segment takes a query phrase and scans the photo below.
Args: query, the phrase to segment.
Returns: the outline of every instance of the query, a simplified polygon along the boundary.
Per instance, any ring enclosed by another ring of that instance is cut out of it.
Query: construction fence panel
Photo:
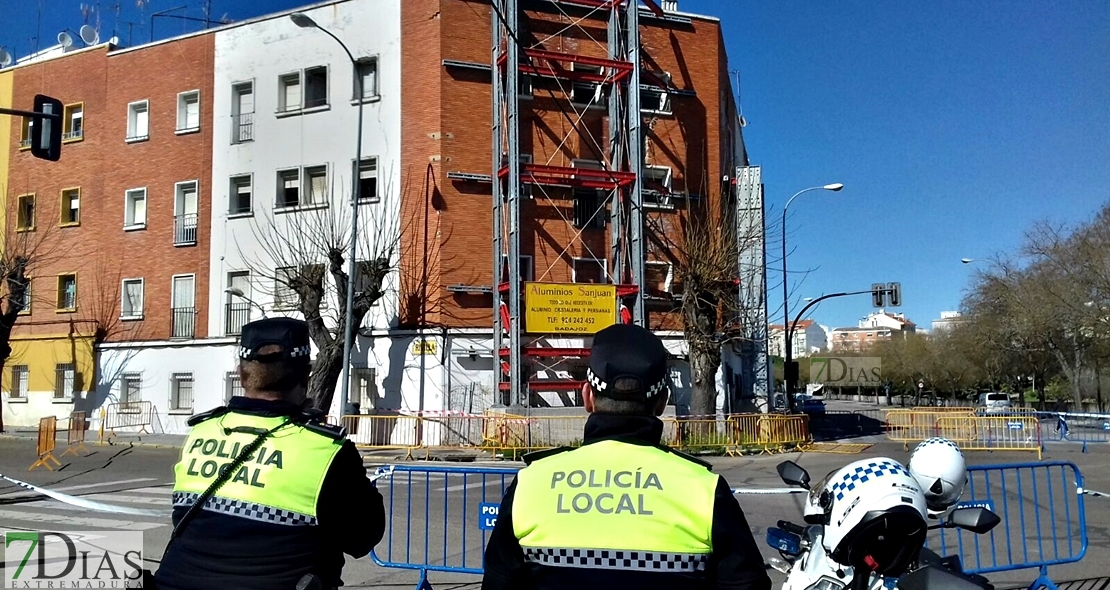
[[[1088,542],[1083,491],[1083,477],[1075,463],[1059,461],[1047,461],[997,465],[970,466],[968,483],[960,506],[986,507],[1001,517],[1001,523],[988,533],[980,535],[957,529],[940,529],[931,532],[927,546],[943,556],[958,555],[966,571],[981,574],[1054,566],[1080,561],[1087,552]]]
[[[421,418],[415,416],[395,415],[346,415],[342,417],[342,425],[348,430],[348,439],[354,442],[356,446],[364,448],[391,449],[410,449],[422,446]]]
[[[442,572],[481,575],[484,570],[484,548],[496,520],[502,496],[518,471],[514,468],[481,468],[395,465],[379,468],[379,474],[387,474],[374,483],[384,498],[387,517],[385,536],[370,554],[374,562],[383,567],[415,570],[421,574],[416,588],[431,588],[427,581],[428,572]]]
[[[53,454],[56,447],[56,439],[57,419],[53,416],[40,418],[37,436],[37,458],[28,469],[28,472],[39,466],[46,467],[48,470],[53,471],[52,463],[60,467],[60,462]]]
[[[101,441],[104,437],[104,431],[108,431],[108,437],[115,436],[118,429],[131,428],[139,428],[139,433],[149,433],[148,427],[152,427],[155,409],[151,401],[114,402],[108,405],[102,418]]]
[[[939,420],[946,417],[966,417],[973,418],[975,413],[970,409],[947,408],[940,411],[930,410],[892,410],[887,413],[887,436],[890,441],[902,442],[906,445],[931,438],[941,436]]]
[[[1084,447],[1089,443],[1101,443],[1110,442],[1110,415],[1089,413],[1052,413],[1050,414],[1042,414],[1046,423],[1050,423],[1054,427],[1053,438],[1060,441],[1079,442],[1084,443]]]

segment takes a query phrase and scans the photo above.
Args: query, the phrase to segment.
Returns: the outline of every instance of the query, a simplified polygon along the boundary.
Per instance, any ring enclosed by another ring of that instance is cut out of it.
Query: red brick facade
[[[107,340],[146,340],[171,338],[171,285],[174,275],[194,275],[192,311],[177,311],[177,338],[206,337],[210,247],[209,234],[212,137],[213,34],[192,37],[111,54],[101,47],[15,68],[15,104],[30,105],[36,92],[59,98],[64,104],[83,103],[83,138],[63,144],[60,162],[37,160],[19,145],[21,120],[13,118],[8,209],[9,239],[30,239],[45,256],[33,269],[31,314],[16,324],[15,334],[66,332],[62,326],[74,318],[91,333],[93,325],[107,329]],[[122,280],[143,278],[142,319],[120,321]],[[196,180],[196,221],[183,217],[175,240],[175,183]],[[179,93],[199,90],[199,130],[178,132]],[[148,100],[149,124],[148,140],[128,142],[129,102]],[[145,228],[134,224],[125,232],[125,191],[145,187]],[[59,228],[62,189],[80,187],[79,223]],[[76,310],[58,311],[57,274],[77,274]],[[35,193],[35,230],[30,232],[19,231],[19,194]]]
[[[403,122],[402,178],[407,187],[403,218],[418,229],[406,233],[405,248],[418,261],[425,250],[423,227],[427,207],[429,223],[428,257],[438,272],[429,272],[429,323],[457,327],[490,327],[492,302],[489,295],[448,292],[448,285],[491,286],[493,257],[491,186],[487,183],[448,179],[447,172],[491,173],[491,83],[489,71],[441,65],[444,60],[490,64],[491,10],[488,2],[473,0],[407,0],[402,3]],[[725,166],[733,161],[731,145],[736,119],[719,22],[696,18],[689,24],[644,19],[641,25],[644,69],[670,73],[676,88],[696,92],[696,96],[671,95],[672,115],[645,116],[648,133],[647,164],[671,167],[673,190],[715,200],[709,204],[717,207]],[[568,221],[573,217],[573,203],[566,188],[533,187],[534,199],[522,202],[521,255],[532,256],[535,281],[571,282],[573,257],[608,259],[609,227],[578,230]],[[532,99],[521,101],[521,153],[532,153],[534,162],[568,167],[574,158],[597,159],[596,153],[558,109],[556,99],[565,105],[564,94],[556,87],[537,83]],[[527,12],[528,35],[534,35],[547,50],[605,58],[605,20],[584,20],[589,36],[573,25],[571,18],[556,13]],[[607,108],[588,109],[580,124],[607,155]],[[680,198],[676,210],[650,214],[672,229],[685,206]],[[652,326],[675,328],[674,319],[657,313]],[[424,181],[431,164],[431,179]]]

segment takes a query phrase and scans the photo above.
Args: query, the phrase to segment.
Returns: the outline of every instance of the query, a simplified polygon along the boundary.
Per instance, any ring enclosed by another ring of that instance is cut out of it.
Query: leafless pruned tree
[[[15,223],[9,223],[3,248],[0,252],[0,275],[3,281],[0,311],[0,375],[2,375],[7,361],[13,352],[10,343],[13,330],[22,312],[33,303],[35,293],[31,289],[31,279],[36,269],[44,268],[65,257],[68,248],[61,240],[55,239],[55,230],[49,223],[36,230],[26,231],[15,229]],[[4,432],[3,407],[0,404],[0,432]],[[6,187],[0,187],[0,195],[5,191]]]
[[[275,309],[299,312],[308,323],[311,337],[318,350],[309,385],[309,395],[315,407],[326,411],[330,408],[343,366],[344,338],[349,328],[345,315],[349,274],[351,222],[350,199],[332,199],[332,190],[313,195],[319,205],[305,205],[276,212],[258,211],[251,225],[253,241],[261,248],[256,252],[237,243],[240,254],[254,275],[262,278],[261,291],[273,298]],[[392,206],[390,186],[378,191],[380,201],[360,203],[357,237],[357,256],[359,275],[355,280],[352,329],[357,329],[373,306],[388,293],[396,293],[396,281],[389,275],[398,268],[402,222]],[[335,186],[348,186],[340,177]],[[388,173],[378,178],[390,178]]]

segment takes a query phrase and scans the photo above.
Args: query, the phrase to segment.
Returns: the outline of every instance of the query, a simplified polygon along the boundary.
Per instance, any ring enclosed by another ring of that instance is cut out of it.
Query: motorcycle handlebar
[[[787,532],[801,536],[805,534],[805,527],[800,525],[795,524],[784,520],[778,520],[777,526]]]

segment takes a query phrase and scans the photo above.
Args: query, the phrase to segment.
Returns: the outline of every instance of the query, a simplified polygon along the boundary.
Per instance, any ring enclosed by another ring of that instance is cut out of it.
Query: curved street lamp
[[[791,368],[793,359],[791,338],[792,328],[790,321],[788,307],[788,283],[786,237],[786,226],[787,212],[790,205],[797,197],[807,192],[821,190],[837,192],[845,186],[841,183],[833,183],[820,186],[811,187],[797,192],[789,199],[783,209],[782,218],[782,234],[781,238],[782,246],[783,288],[784,337],[785,351],[784,380],[786,385],[787,407],[788,412],[793,412],[793,402],[792,397],[793,381]]]

